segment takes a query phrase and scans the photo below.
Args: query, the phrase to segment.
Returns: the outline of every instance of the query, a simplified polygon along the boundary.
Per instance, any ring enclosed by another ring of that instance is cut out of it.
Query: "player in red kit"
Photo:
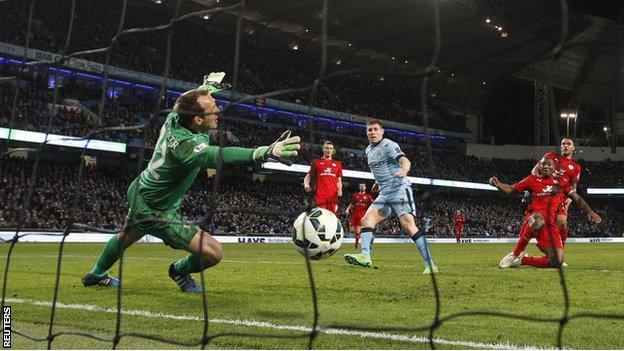
[[[465,220],[465,216],[462,214],[460,210],[457,210],[453,218],[454,224],[454,232],[457,244],[461,241],[461,237],[463,233],[464,226]]]
[[[336,214],[338,207],[338,197],[342,197],[342,162],[333,159],[335,148],[333,142],[329,141],[325,141],[323,145],[323,157],[312,162],[310,169],[304,179],[304,188],[307,193],[313,190],[311,183],[315,179],[315,201],[317,206],[331,211]]]
[[[563,197],[568,197],[575,201],[591,220],[597,223],[601,222],[601,217],[591,209],[589,205],[580,197],[566,179],[554,176],[556,165],[555,158],[545,157],[540,162],[538,168],[539,176],[530,175],[518,183],[511,185],[500,182],[495,176],[490,179],[490,184],[506,194],[519,193],[529,191],[532,199],[525,213],[525,219],[521,231],[521,236],[528,235],[537,239],[537,246],[546,256],[533,256],[517,257],[508,266],[500,268],[518,267],[522,265],[527,265],[542,268],[560,268],[564,261],[563,251],[564,245],[556,221],[559,206],[566,201]]]
[[[348,216],[351,210],[353,210],[353,214],[350,220],[349,225],[349,231],[354,234],[355,238],[355,242],[354,249],[358,249],[359,245],[361,226],[361,221],[368,208],[373,201],[373,198],[371,194],[366,193],[366,183],[359,183],[359,192],[352,195],[350,204],[345,211],[345,215]]]
[[[553,159],[555,163],[555,176],[564,179],[575,189],[580,180],[581,166],[572,160],[572,156],[576,151],[575,145],[573,140],[569,138],[565,138],[561,140],[560,149],[560,154],[553,153],[552,151],[543,156]],[[567,239],[569,230],[567,225],[568,209],[572,200],[566,197],[557,210],[556,217],[556,221],[564,246]],[[531,238],[528,233],[520,234],[514,250],[504,257],[499,264],[501,267],[506,266],[522,254]],[[538,176],[539,161],[533,169],[531,173],[533,175]]]

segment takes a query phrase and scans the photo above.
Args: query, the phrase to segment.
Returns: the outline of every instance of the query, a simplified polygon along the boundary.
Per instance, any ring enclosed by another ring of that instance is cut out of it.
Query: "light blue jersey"
[[[369,145],[365,151],[371,171],[380,189],[380,193],[371,206],[379,209],[385,218],[395,215],[399,217],[408,213],[415,215],[415,204],[410,181],[405,177],[401,178],[394,175],[402,168],[398,161],[404,154],[397,143],[385,138],[376,145]]]
[[[395,176],[396,172],[401,169],[401,165],[397,160],[404,155],[398,144],[384,137],[377,145],[369,145],[365,151],[370,169],[380,189],[380,194],[385,195],[399,191],[404,191],[404,189],[410,187],[410,182],[406,177],[400,178]]]

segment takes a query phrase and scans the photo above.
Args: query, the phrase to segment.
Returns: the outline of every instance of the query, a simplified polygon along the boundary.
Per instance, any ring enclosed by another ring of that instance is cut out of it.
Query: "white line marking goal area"
[[[325,328],[321,326],[318,328],[319,332],[330,335],[337,335],[352,336],[369,339],[396,341],[418,344],[424,344],[428,343],[427,337],[419,335],[398,334],[385,332],[376,332],[361,330],[353,330],[334,328]],[[222,324],[251,327],[274,330],[281,330],[297,332],[307,332],[312,331],[310,327],[298,325],[290,325],[247,319],[235,319],[211,318],[208,323]],[[455,346],[482,349],[507,349],[511,350],[526,349],[547,349],[529,345],[515,345],[508,342],[500,343],[486,343],[457,340],[450,340],[439,338],[434,338],[434,343],[440,345]],[[128,316],[189,321],[203,321],[202,315],[183,315],[149,311],[145,310],[121,310],[122,314]],[[102,313],[109,313],[113,314],[117,312],[116,306],[108,308],[95,305],[83,304],[68,304],[57,302],[56,308],[65,309],[69,309]],[[34,306],[51,307],[52,303],[48,301],[40,301],[25,299],[7,298],[6,301],[13,304],[22,304]]]

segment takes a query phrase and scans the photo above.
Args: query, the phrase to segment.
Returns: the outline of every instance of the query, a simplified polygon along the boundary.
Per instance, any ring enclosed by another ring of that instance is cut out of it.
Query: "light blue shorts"
[[[395,214],[400,218],[403,214],[410,213],[415,216],[416,214],[416,206],[412,190],[409,186],[389,194],[380,194],[371,205],[373,207],[379,209],[382,215],[387,218]]]

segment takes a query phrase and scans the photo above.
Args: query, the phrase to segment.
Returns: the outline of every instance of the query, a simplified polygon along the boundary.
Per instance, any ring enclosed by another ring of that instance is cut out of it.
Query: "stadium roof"
[[[511,76],[534,81],[552,82],[555,87],[574,92],[573,97],[578,102],[602,106],[610,106],[617,49],[618,27],[613,20],[588,14],[588,1],[576,0],[570,4],[568,45],[553,66],[547,55],[559,41],[561,22],[560,0],[441,0],[440,4],[441,40],[442,45],[439,62],[441,72],[434,83],[488,84],[502,78]],[[339,59],[343,65],[380,69],[388,71],[407,73],[420,70],[428,65],[434,46],[433,9],[429,1],[366,0],[329,1],[329,63],[335,63]],[[245,32],[252,32],[255,37],[285,45],[299,44],[301,50],[312,55],[319,55],[321,32],[321,0],[248,1],[243,12]],[[236,2],[231,0],[193,0],[205,6],[212,7]],[[215,19],[220,25],[233,24],[231,15]],[[615,12],[608,10],[598,14],[604,17]]]

